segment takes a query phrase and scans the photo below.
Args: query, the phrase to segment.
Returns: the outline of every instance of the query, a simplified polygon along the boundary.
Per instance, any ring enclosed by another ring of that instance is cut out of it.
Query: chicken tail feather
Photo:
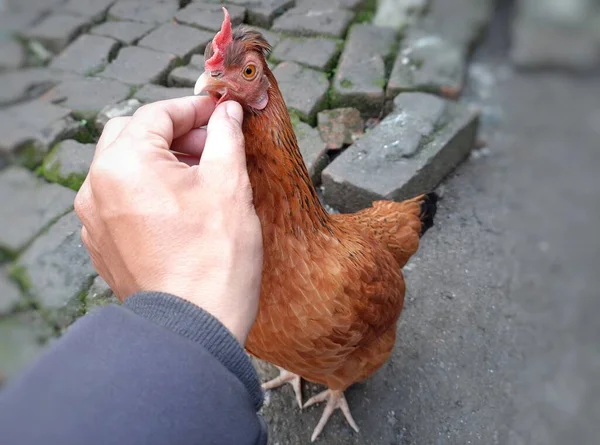
[[[434,218],[436,214],[437,210],[437,204],[439,197],[434,191],[423,196],[423,199],[421,203],[421,211],[420,218],[422,223],[420,236],[422,237],[426,232],[429,229],[434,226]]]

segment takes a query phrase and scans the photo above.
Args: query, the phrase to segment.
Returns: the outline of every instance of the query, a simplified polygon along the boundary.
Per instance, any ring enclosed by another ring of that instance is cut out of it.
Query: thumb
[[[207,125],[207,137],[199,168],[201,174],[209,176],[213,179],[222,179],[233,172],[246,171],[246,165],[244,136],[242,131],[243,113],[242,107],[235,101],[225,101],[216,108]]]

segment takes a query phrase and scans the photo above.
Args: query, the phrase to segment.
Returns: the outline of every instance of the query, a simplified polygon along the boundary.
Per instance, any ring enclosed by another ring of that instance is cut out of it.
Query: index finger
[[[159,148],[169,149],[174,139],[181,137],[194,129],[206,125],[215,108],[215,101],[209,96],[191,96],[157,102],[146,105],[137,110],[121,133],[122,138],[126,136],[138,140],[149,140]]]

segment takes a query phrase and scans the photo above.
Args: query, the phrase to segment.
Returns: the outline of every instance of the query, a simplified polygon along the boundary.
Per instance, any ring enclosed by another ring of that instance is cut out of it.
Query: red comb
[[[212,42],[213,56],[205,62],[205,69],[210,71],[222,69],[222,65],[224,61],[224,55],[227,47],[232,41],[232,27],[229,13],[225,7],[222,8],[225,16],[220,31],[215,36]]]

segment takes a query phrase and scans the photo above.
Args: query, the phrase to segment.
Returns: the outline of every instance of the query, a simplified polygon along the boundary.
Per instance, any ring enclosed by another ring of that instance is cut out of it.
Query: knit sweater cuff
[[[141,316],[204,347],[230,371],[239,378],[246,387],[258,412],[263,402],[263,395],[257,374],[249,358],[238,341],[224,325],[213,316],[199,307],[174,295],[158,292],[142,292],[131,296],[125,301],[124,306]]]

